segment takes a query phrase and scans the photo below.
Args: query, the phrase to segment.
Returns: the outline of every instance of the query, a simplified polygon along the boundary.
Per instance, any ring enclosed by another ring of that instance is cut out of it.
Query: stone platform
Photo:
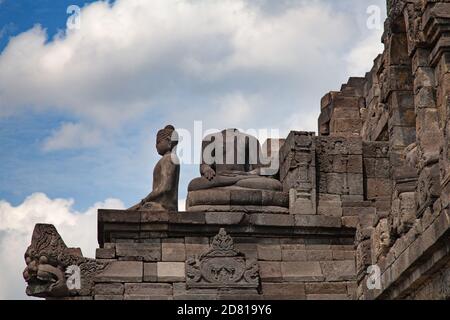
[[[234,188],[217,188],[213,190],[206,190],[192,191],[188,193],[186,207],[188,212],[199,212],[203,211],[214,212],[236,212],[259,213],[289,213],[289,193],[280,191],[256,190],[232,187]]]
[[[353,248],[355,229],[342,227],[341,218],[320,216],[268,214],[224,213],[160,213],[99,210],[99,239],[100,247],[97,251],[97,260],[111,264],[97,278],[93,295],[94,299],[266,299],[352,299],[356,287],[355,258]],[[207,287],[189,285],[189,271],[188,266],[190,259],[197,259],[208,253],[213,246],[215,237],[221,229],[225,229],[234,243],[235,250],[241,254],[247,265],[254,265],[259,274],[256,286],[238,288],[227,285],[216,285],[209,283]]]

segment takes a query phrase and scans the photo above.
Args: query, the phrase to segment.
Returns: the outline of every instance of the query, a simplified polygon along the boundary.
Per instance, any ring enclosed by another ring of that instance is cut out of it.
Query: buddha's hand
[[[249,172],[247,173],[250,175],[261,175],[261,169],[259,168],[256,169]]]
[[[214,179],[216,175],[215,171],[210,167],[205,167],[203,171],[203,176],[210,181]]]

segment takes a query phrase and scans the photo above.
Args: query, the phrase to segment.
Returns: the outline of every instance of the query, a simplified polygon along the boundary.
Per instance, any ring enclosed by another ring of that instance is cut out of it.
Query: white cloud
[[[182,199],[178,200],[178,211],[183,212],[186,210],[186,199]]]
[[[23,255],[30,243],[33,229],[36,223],[45,223],[54,224],[64,240],[69,247],[81,247],[84,256],[94,257],[97,244],[97,208],[110,208],[123,209],[125,205],[118,199],[108,199],[103,202],[96,203],[85,212],[77,212],[72,207],[75,201],[68,199],[49,199],[45,194],[35,193],[27,198],[23,203],[15,207],[5,201],[0,201],[0,263],[1,267],[0,294],[0,299],[20,299],[25,298],[25,283],[22,277],[22,272],[25,267]]]
[[[382,30],[377,31],[373,31],[368,37],[364,39],[353,48],[350,52],[347,59],[348,67],[348,74],[355,76],[364,76],[366,72],[370,71],[373,65],[373,61],[379,54],[383,52],[384,47],[380,40],[382,36]]]
[[[239,92],[235,92],[216,99],[213,104],[216,109],[215,111],[209,115],[209,123],[214,124],[219,130],[224,127],[237,128],[243,125],[248,124],[248,120],[252,119],[253,115],[257,114],[258,108],[262,103],[261,98],[256,95],[245,95]]]
[[[75,148],[86,148],[98,146],[102,141],[102,134],[101,130],[93,128],[81,123],[73,124],[75,123],[64,123],[58,130],[54,131],[52,135],[45,140],[43,147],[44,151],[49,151],[66,149]]]
[[[200,97],[206,89],[210,98],[202,107],[205,112],[214,100],[233,94],[226,88],[240,86],[245,96],[259,94],[248,87],[264,80],[269,89],[273,84],[286,87],[298,85],[300,95],[303,84],[310,84],[335,68],[337,52],[351,42],[354,32],[347,15],[320,1],[296,3],[275,14],[267,12],[250,0],[199,1],[177,0],[118,0],[112,5],[102,2],[95,2],[81,9],[81,30],[68,30],[66,35],[60,34],[49,41],[44,28],[37,26],[13,38],[0,56],[0,116],[16,113],[26,109],[63,111],[82,122],[61,127],[43,146],[48,150],[92,145],[88,138],[95,134],[94,143],[98,138],[98,132],[86,131],[84,121],[99,130],[110,130],[136,119],[166,100],[184,92]],[[278,97],[268,90],[272,100]],[[177,110],[186,115],[191,110]],[[75,137],[75,132],[81,132],[81,137]]]

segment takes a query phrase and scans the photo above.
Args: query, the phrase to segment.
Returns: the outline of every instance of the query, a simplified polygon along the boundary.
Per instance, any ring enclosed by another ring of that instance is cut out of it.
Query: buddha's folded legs
[[[218,175],[211,180],[211,181],[203,177],[197,178],[191,181],[188,187],[188,191],[196,191],[201,190],[212,189],[222,187],[232,186],[244,179],[248,179],[250,176],[224,176]]]
[[[211,189],[223,187],[234,186],[242,188],[252,189],[259,190],[264,190],[281,191],[282,187],[281,182],[272,178],[264,177],[260,176],[244,175],[228,176],[218,175],[211,181],[203,177],[197,178],[191,181],[188,188],[189,191],[194,191]]]

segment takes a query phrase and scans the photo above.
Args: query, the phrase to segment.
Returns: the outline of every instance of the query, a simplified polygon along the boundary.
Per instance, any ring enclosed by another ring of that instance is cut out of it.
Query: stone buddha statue
[[[270,176],[265,175],[266,165],[263,160],[261,147],[259,142],[255,137],[242,133],[236,129],[229,129],[205,137],[202,144],[202,161],[200,167],[201,177],[192,180],[188,187],[187,211],[266,211],[262,208],[284,212],[288,202],[282,191],[282,185],[280,181]]]
[[[178,142],[177,134],[174,127],[169,125],[157,133],[156,146],[158,154],[162,157],[155,166],[153,174],[153,191],[138,204],[129,209],[130,210],[152,211],[156,212],[167,211],[173,212],[178,211],[178,190],[180,169],[179,160],[176,154],[175,149]]]

